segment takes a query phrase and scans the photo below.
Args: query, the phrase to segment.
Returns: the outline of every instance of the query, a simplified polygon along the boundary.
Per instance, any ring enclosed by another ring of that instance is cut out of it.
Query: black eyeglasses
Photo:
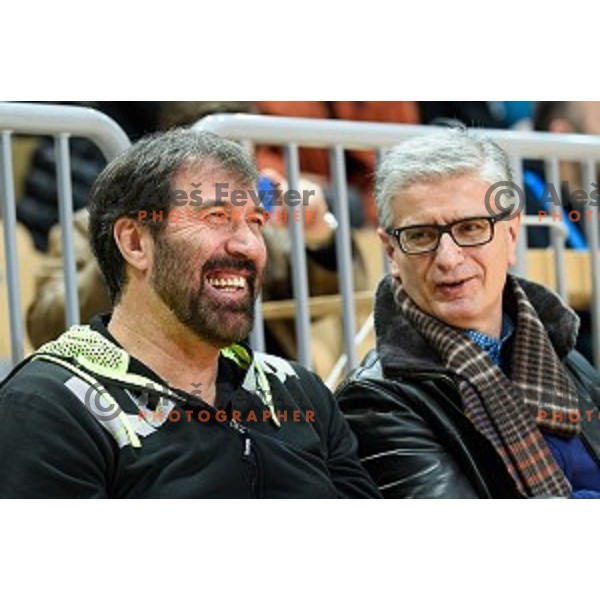
[[[388,229],[387,233],[395,238],[402,252],[411,255],[427,253],[437,251],[443,233],[448,233],[456,244],[461,247],[473,247],[487,244],[492,241],[494,234],[494,226],[502,217],[491,217],[473,217],[459,220],[443,225],[415,225],[393,229]]]

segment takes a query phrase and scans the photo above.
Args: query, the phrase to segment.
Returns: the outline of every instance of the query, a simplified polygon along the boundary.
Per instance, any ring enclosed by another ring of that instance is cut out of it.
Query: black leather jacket
[[[338,401],[358,439],[361,460],[384,495],[391,498],[515,498],[520,496],[502,461],[490,442],[478,432],[463,412],[458,386],[453,376],[416,330],[394,308],[391,284],[388,279],[383,281],[377,293],[375,324],[377,335],[377,351],[372,351],[337,392]],[[566,311],[556,296],[535,283],[519,281],[546,327],[556,351],[563,360],[578,390],[581,415],[592,409],[591,418],[582,418],[581,439],[600,466],[600,424],[598,410],[600,403],[600,374],[573,348],[576,334],[576,321],[571,311]]]

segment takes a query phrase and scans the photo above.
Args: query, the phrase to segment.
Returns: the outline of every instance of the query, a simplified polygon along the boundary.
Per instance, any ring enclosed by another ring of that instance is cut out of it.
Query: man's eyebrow
[[[222,207],[226,205],[226,203],[221,199],[205,200],[203,199],[201,204],[197,208],[201,210],[215,207]]]
[[[205,210],[216,207],[224,207],[233,210],[239,209],[240,207],[232,205],[230,202],[226,202],[221,199],[214,199],[212,200],[203,200],[201,205],[197,207],[199,211]],[[255,214],[259,214],[264,217],[269,211],[262,206],[258,206],[255,204],[253,204],[254,212]]]
[[[488,218],[490,215],[473,214],[473,215],[464,216],[459,216],[452,218],[445,219],[443,223],[427,222],[417,222],[410,224],[403,225],[393,228],[396,229],[403,229],[409,227],[442,227],[445,225],[457,223],[467,220],[471,220]]]

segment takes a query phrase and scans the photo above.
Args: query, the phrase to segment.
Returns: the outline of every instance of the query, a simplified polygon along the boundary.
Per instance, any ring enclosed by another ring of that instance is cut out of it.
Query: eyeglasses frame
[[[459,219],[443,225],[429,224],[418,224],[397,228],[390,228],[386,229],[386,233],[395,239],[400,250],[407,255],[418,255],[431,253],[437,251],[443,234],[447,233],[458,247],[478,247],[492,242],[495,235],[495,224],[505,219],[510,213],[510,211],[499,216],[478,216]],[[459,223],[481,220],[487,220],[491,226],[490,238],[486,241],[473,244],[460,244],[454,237],[451,231],[453,227]],[[427,250],[419,251],[408,251],[401,245],[400,237],[402,232],[411,229],[421,227],[431,227],[436,229],[439,233],[435,247]]]

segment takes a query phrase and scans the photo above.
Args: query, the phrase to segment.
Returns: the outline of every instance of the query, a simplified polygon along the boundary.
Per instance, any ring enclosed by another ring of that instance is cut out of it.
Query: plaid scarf
[[[511,358],[510,380],[485,351],[460,330],[442,322],[419,309],[399,285],[396,294],[396,302],[401,312],[441,356],[448,369],[458,376],[464,412],[474,425],[493,445],[522,493],[527,496],[549,496],[568,497],[571,493],[571,486],[551,454],[540,429],[566,437],[579,435],[580,425],[569,420],[569,412],[578,410],[578,401],[575,388],[558,357],[536,312],[516,279],[509,276],[506,286],[511,286],[517,309],[516,327]],[[553,415],[549,421],[546,415]]]

